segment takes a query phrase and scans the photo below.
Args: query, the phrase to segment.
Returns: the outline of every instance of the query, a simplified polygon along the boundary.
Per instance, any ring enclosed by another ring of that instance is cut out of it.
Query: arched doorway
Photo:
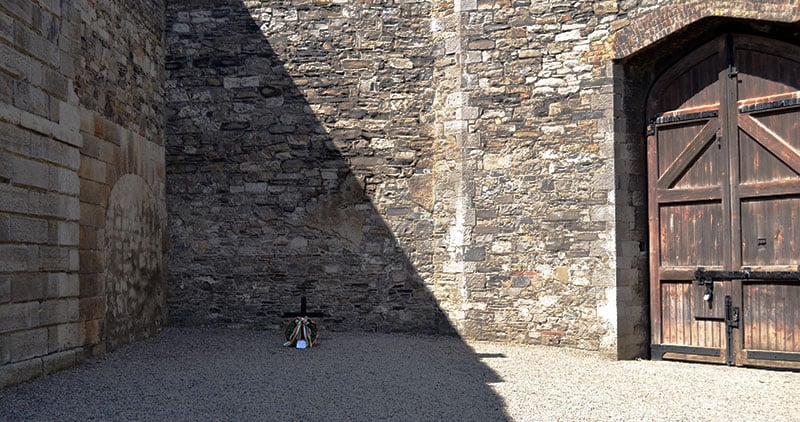
[[[665,71],[655,82],[647,99],[647,143],[651,334],[651,357],[777,367],[800,367],[800,180],[800,46],[755,35],[724,34],[695,49]]]

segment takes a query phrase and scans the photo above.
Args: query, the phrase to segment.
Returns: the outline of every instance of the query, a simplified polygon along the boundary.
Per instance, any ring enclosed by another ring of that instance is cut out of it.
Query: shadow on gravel
[[[413,178],[430,167],[431,131],[425,127],[434,95],[430,87],[433,65],[430,40],[421,43],[417,38],[428,36],[430,10],[427,2],[348,2],[201,0],[167,1],[167,201],[169,214],[168,291],[169,319],[172,324],[277,328],[288,321],[282,313],[297,310],[300,296],[308,296],[309,311],[322,311],[321,332],[340,331],[406,332],[449,335],[444,338],[338,334],[322,339],[318,349],[303,351],[280,348],[280,337],[269,331],[197,332],[173,329],[146,345],[137,345],[89,365],[85,370],[104,369],[97,375],[105,400],[96,400],[130,417],[185,418],[284,420],[508,420],[502,401],[487,384],[498,380],[456,333],[423,281],[433,270],[435,253],[433,216],[410,192]],[[96,388],[88,381],[49,393],[76,394]],[[402,69],[388,65],[389,57],[403,56]],[[75,399],[69,406],[82,406],[91,395]]]
[[[200,420],[319,421],[367,421],[388,420],[411,421],[447,420],[452,421],[508,421],[502,402],[487,384],[502,381],[479,360],[472,349],[454,337],[386,334],[323,333],[317,348],[302,350],[282,347],[280,333],[272,331],[168,328],[161,335],[91,359],[76,367],[0,392],[1,420]]]

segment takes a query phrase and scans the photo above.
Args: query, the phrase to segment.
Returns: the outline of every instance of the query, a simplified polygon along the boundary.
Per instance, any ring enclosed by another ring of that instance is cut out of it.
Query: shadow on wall
[[[424,165],[420,150],[430,142],[423,124],[425,107],[433,101],[423,93],[430,92],[430,66],[407,65],[430,60],[429,48],[414,50],[401,38],[425,36],[427,32],[416,27],[406,27],[386,14],[400,11],[372,5],[292,6],[293,2],[268,2],[248,9],[240,2],[174,1],[167,7],[167,197],[169,218],[168,275],[168,302],[170,323],[180,325],[209,325],[277,328],[288,321],[283,312],[298,310],[301,296],[308,296],[309,311],[321,311],[326,315],[318,320],[323,331],[343,330],[456,334],[419,274],[433,266],[433,225],[430,210],[412,200],[407,180]],[[461,368],[471,368],[473,384],[493,420],[506,420],[502,402],[485,383],[498,380],[475,355]],[[378,66],[373,60],[347,59],[356,44],[384,60],[384,48],[407,48],[402,68]],[[474,398],[436,405],[466,420]],[[409,3],[403,13],[429,17],[426,3]],[[438,413],[420,401],[394,404],[431,415]],[[425,392],[432,381],[421,374],[409,388]],[[389,41],[379,25],[389,17],[396,37]],[[376,374],[382,382],[392,384],[397,374]],[[410,99],[404,103],[386,100],[403,96]],[[449,375],[441,374],[445,379],[436,381],[443,389]],[[401,245],[412,241],[408,256]],[[370,197],[386,201],[377,206]]]
[[[376,90],[363,97],[357,93],[372,63],[342,59],[341,52],[355,41],[347,26],[340,35],[322,29],[343,7],[301,9],[270,1],[270,6],[245,8],[240,1],[221,2],[173,2],[168,8],[167,93],[168,97],[167,148],[169,228],[169,301],[171,322],[181,324],[212,324],[275,327],[285,322],[284,311],[298,311],[301,296],[308,296],[309,310],[325,312],[320,324],[327,329],[455,333],[423,282],[416,268],[432,266],[432,223],[428,212],[408,199],[404,182],[415,171],[416,157],[409,140],[396,130],[397,115],[414,118],[405,128],[419,144],[426,139],[419,127],[421,110],[412,108],[390,112]],[[407,235],[428,241],[417,242],[412,263],[382,215],[386,212]],[[393,201],[379,213],[366,191]],[[280,50],[292,62],[285,64],[275,50]],[[262,22],[254,21],[250,13],[263,15]]]

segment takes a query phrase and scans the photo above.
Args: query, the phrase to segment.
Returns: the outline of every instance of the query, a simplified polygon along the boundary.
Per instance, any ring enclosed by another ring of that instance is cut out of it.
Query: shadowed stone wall
[[[797,13],[787,1],[682,2],[680,8],[668,1],[554,1],[458,0],[450,2],[196,1],[168,5],[168,59],[170,214],[170,305],[177,322],[278,326],[282,312],[296,308],[300,294],[309,295],[311,307],[329,313],[321,322],[330,328],[404,330],[443,325],[418,322],[437,306],[459,334],[470,338],[538,343],[598,350],[620,357],[646,356],[649,341],[647,220],[642,107],[635,102],[649,87],[637,68],[644,65],[651,74],[663,70],[681,51],[637,56],[647,47],[712,15],[796,22]],[[691,29],[675,37],[678,43],[692,40]]]
[[[154,333],[165,318],[163,261],[165,225],[162,60],[163,5],[159,1],[105,0],[92,2],[64,0],[0,1],[0,388],[71,365],[84,356]],[[134,323],[119,324],[123,316]],[[118,180],[136,181],[117,185]]]
[[[298,310],[301,296],[308,296],[310,310],[327,314],[320,321],[325,328],[393,331],[452,332],[425,282],[432,280],[434,250],[432,212],[434,206],[429,113],[433,94],[428,2],[377,2],[316,5],[310,2],[280,1],[221,2],[177,1],[168,4],[167,69],[168,126],[169,286],[170,319],[175,323],[241,325],[277,327],[286,322],[283,312]]]

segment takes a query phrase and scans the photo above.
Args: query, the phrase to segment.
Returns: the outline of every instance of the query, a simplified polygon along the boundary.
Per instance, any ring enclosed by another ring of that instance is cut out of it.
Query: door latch
[[[730,366],[735,365],[734,341],[733,336],[733,329],[739,327],[740,312],[738,307],[734,307],[733,305],[731,296],[725,296],[725,317],[726,339],[726,364]]]

